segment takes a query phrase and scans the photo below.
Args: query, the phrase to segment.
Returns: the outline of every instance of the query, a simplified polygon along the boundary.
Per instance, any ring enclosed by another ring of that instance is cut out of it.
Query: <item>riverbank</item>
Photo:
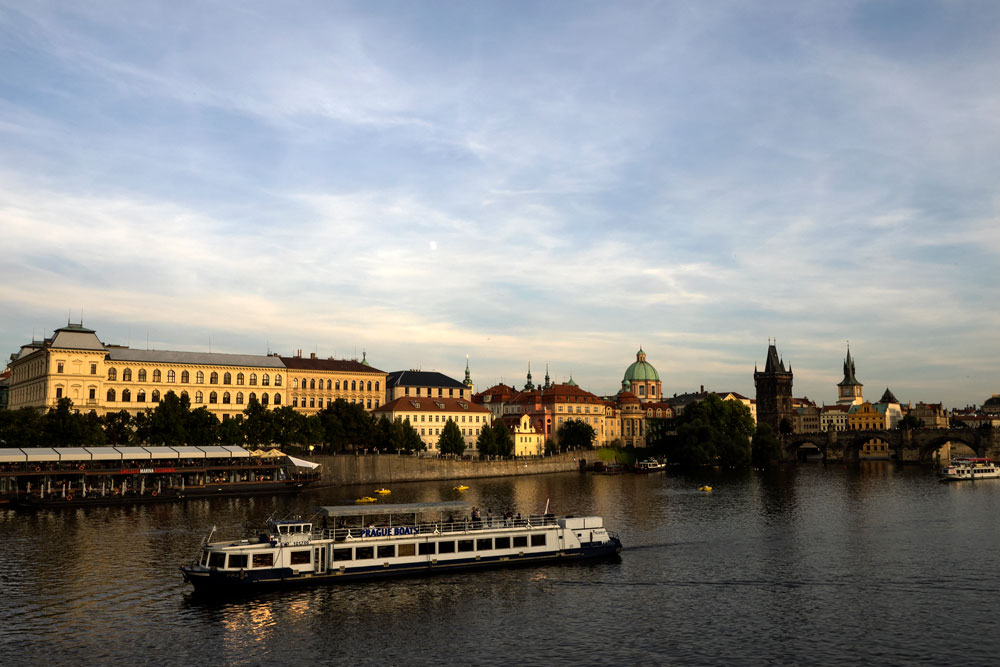
[[[522,459],[494,461],[443,459],[392,454],[368,455],[320,455],[307,457],[310,461],[321,464],[320,472],[321,478],[317,485],[326,486],[360,484],[388,484],[399,482],[453,480],[542,474],[579,470],[579,458],[593,458],[593,452],[559,454],[538,459]]]

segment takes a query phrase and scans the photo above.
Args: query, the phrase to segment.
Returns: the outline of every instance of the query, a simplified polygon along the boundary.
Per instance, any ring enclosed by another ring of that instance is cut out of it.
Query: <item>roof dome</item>
[[[645,352],[640,348],[636,356],[636,361],[627,368],[624,375],[623,381],[628,381],[631,383],[638,381],[660,381],[657,371],[651,364],[647,362]]]

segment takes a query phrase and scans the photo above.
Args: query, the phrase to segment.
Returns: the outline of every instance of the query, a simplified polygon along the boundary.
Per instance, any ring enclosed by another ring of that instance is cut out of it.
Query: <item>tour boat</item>
[[[248,539],[212,542],[213,531],[203,542],[197,561],[181,568],[185,580],[191,583],[197,591],[252,591],[397,576],[418,575],[484,568],[572,561],[615,556],[622,550],[620,539],[604,527],[602,517],[556,517],[551,514],[470,520],[470,504],[456,501],[359,507],[337,506],[317,508],[323,523],[299,520],[269,521],[268,530]]]
[[[640,474],[661,471],[665,470],[667,466],[666,464],[654,459],[647,459],[637,463],[635,466],[635,472]]]
[[[948,465],[943,467],[939,473],[942,481],[950,481],[984,479],[1000,477],[1000,468],[990,458],[953,458]]]

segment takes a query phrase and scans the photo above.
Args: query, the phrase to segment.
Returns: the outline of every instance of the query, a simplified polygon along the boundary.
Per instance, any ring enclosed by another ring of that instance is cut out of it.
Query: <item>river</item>
[[[348,503],[370,487],[315,488],[297,497],[198,500],[177,504],[24,512],[0,508],[0,661],[5,665],[49,663],[259,665],[326,663],[350,665],[471,664],[577,665],[640,664],[718,665],[996,664],[1000,642],[997,638],[1000,480],[940,484],[930,469],[872,462],[854,466],[799,465],[768,473],[706,471],[689,477],[675,472],[619,476],[567,473],[470,481],[464,498],[486,510],[537,513],[548,499],[557,514],[599,514],[625,544],[620,560],[330,586],[227,602],[208,602],[192,596],[177,567],[191,560],[213,523],[220,537],[242,536],[245,524],[326,505]],[[394,484],[389,502],[454,500],[453,482]]]

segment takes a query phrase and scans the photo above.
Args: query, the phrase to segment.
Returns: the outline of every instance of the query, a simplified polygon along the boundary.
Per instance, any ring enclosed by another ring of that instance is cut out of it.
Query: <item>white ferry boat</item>
[[[942,467],[940,474],[943,481],[972,480],[979,479],[996,478],[1000,477],[1000,467],[989,458],[953,458],[947,466]]]
[[[666,470],[667,465],[664,463],[651,458],[636,463],[635,468],[635,472],[641,474],[662,471]]]
[[[621,552],[621,541],[606,530],[601,517],[556,517],[550,514],[534,516],[469,520],[470,504],[461,501],[370,506],[335,506],[318,508],[323,523],[318,527],[311,521],[270,521],[267,532],[250,539],[211,543],[211,534],[204,542],[197,561],[181,568],[184,578],[198,591],[252,591],[316,584],[469,569],[559,562],[614,556]]]

